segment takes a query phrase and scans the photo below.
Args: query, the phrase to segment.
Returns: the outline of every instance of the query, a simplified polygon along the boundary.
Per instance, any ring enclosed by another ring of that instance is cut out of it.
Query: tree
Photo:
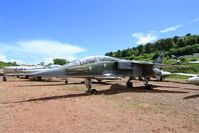
[[[181,59],[180,57],[180,62],[184,62],[182,63],[186,62],[186,58],[182,57]]]
[[[17,62],[15,60],[12,64],[15,66],[17,66]]]
[[[186,34],[186,36],[191,36],[191,33],[187,33],[189,34]]]
[[[174,41],[175,45],[180,37],[178,36],[175,36],[173,39],[173,43]]]
[[[156,59],[159,54],[160,51],[164,52],[165,57],[178,56],[186,55],[190,55],[194,53],[199,53],[199,35],[193,35],[189,33],[190,34],[188,34],[184,36],[175,36],[172,38],[170,38],[160,39],[153,43],[148,43],[145,45],[141,45],[134,47],[122,50],[119,50],[115,52],[110,52],[105,54],[107,55],[121,58],[130,59],[143,59],[145,60],[146,58],[150,60],[152,57],[152,59]]]
[[[137,45],[138,53],[140,56],[143,52],[144,46],[143,45],[139,45],[138,47]]]
[[[144,48],[144,52],[149,53],[153,52],[153,45],[151,43],[147,43]]]
[[[184,47],[185,45],[184,40],[182,39],[178,39],[176,44],[178,48],[179,47]]]
[[[112,50],[111,52],[108,52],[104,54],[107,56],[112,56],[113,54]]]
[[[38,65],[44,66],[45,64],[45,62],[42,62]]]
[[[53,60],[54,64],[63,65],[68,63],[69,62],[65,59],[61,59],[58,58],[54,59]]]

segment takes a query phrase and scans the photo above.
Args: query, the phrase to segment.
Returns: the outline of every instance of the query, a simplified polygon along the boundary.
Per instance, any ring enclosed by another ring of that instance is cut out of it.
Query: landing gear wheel
[[[91,91],[91,95],[92,94],[96,95],[97,94],[97,90],[96,89],[92,89]]]
[[[145,84],[145,89],[148,90],[153,90],[153,86],[150,84],[146,85]]]
[[[127,82],[126,85],[127,88],[133,88],[133,83],[131,82]]]
[[[37,80],[40,81],[42,80],[42,77],[37,77]]]
[[[26,74],[25,78],[27,79],[31,76],[27,76]]]
[[[92,94],[96,95],[97,94],[97,90],[96,89],[92,89],[89,91],[88,92],[91,96]]]
[[[98,80],[98,83],[101,84],[102,82],[102,80]]]
[[[8,79],[4,76],[3,78],[3,82],[6,82],[7,80]]]
[[[68,84],[68,80],[65,80],[65,84]]]
[[[142,77],[138,77],[139,81],[143,81],[143,78]]]

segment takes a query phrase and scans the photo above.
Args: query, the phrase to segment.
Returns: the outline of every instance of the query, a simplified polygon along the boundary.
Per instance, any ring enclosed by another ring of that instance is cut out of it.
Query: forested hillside
[[[10,62],[7,63],[0,61],[0,68],[7,66],[17,66],[17,63],[15,62],[12,63]]]
[[[185,55],[191,55],[194,53],[199,53],[199,35],[194,35],[188,34],[184,36],[176,36],[172,38],[169,38],[161,39],[153,43],[148,43],[144,45],[140,45],[136,47],[126,49],[122,50],[119,50],[115,52],[109,52],[104,55],[110,56],[128,59],[141,60],[146,60],[151,61],[156,59],[161,51],[163,52],[166,58],[171,58],[173,55],[177,57]]]

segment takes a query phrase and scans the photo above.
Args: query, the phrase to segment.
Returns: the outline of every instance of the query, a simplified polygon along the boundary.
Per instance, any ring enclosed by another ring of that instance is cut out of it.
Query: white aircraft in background
[[[4,74],[13,74],[20,73],[25,70],[26,70],[41,69],[45,67],[46,66],[10,66],[8,67],[4,67],[3,70]]]
[[[61,67],[61,65],[53,64],[51,65],[47,65],[42,68],[34,69],[25,69],[21,71],[21,73],[29,75],[27,74],[32,73],[36,72],[50,69],[54,68]]]
[[[7,81],[7,76],[18,76],[22,75],[26,77],[27,79],[29,76],[28,72],[29,73],[40,71],[46,69],[54,68],[57,67],[61,66],[59,65],[48,65],[46,66],[14,66],[4,67],[3,72],[3,81]]]
[[[188,83],[195,84],[199,84],[199,75],[195,74],[179,73],[174,73],[177,75],[190,76],[188,77],[191,77],[186,80]]]

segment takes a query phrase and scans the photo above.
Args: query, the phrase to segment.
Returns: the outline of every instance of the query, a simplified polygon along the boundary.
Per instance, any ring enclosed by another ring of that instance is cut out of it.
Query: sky
[[[172,37],[176,35],[181,36],[185,35],[188,33],[195,34],[199,34],[199,0],[16,0],[0,0],[0,61],[12,62],[15,61],[20,64],[37,64],[41,62],[49,63],[55,58],[64,58],[70,61],[81,57],[96,55],[103,55],[107,52],[134,47],[140,44],[145,44],[149,42],[154,42],[159,39],[168,37]]]

